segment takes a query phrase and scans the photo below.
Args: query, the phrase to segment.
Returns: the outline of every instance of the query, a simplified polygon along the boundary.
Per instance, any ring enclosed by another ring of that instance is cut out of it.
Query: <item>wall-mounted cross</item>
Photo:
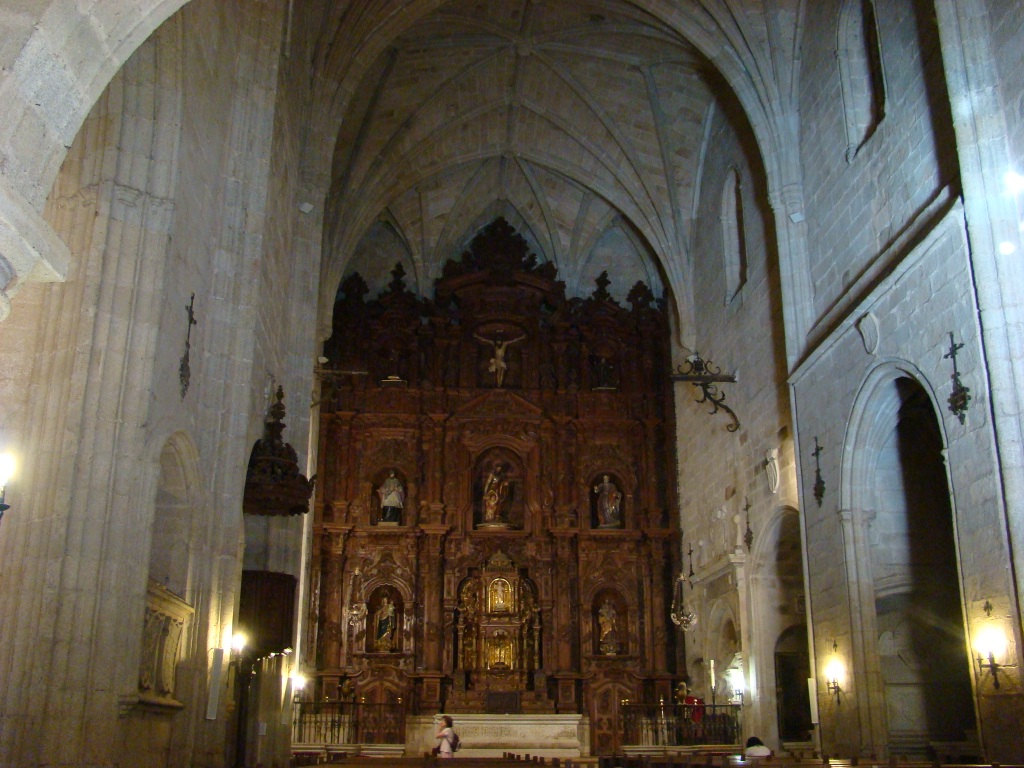
[[[815,450],[811,453],[816,462],[816,477],[813,489],[813,494],[819,507],[822,505],[825,492],[825,484],[820,471],[820,456],[823,450],[823,446],[819,445],[817,436],[815,436]]]
[[[957,352],[964,347],[964,343],[955,344],[953,332],[948,332],[950,343],[949,350],[943,355],[943,359],[952,359],[953,371],[951,378],[953,385],[952,392],[947,401],[950,412],[957,417],[961,424],[965,423],[966,412],[971,399],[970,390],[961,381],[957,363]]]
[[[749,501],[749,497],[745,497],[745,504],[743,508],[746,514],[746,529],[744,535],[744,540],[748,553],[751,549],[754,536],[750,523],[750,513],[751,505]]]
[[[195,293],[192,292],[189,305],[186,306],[187,318],[187,330],[185,350],[180,362],[179,369],[180,390],[182,400],[186,396],[190,381],[190,336],[192,326],[197,325],[197,321],[195,317],[194,306]]]

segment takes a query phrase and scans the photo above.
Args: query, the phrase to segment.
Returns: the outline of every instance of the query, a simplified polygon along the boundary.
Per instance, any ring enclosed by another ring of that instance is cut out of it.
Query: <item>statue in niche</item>
[[[506,511],[508,497],[509,481],[505,475],[505,466],[501,463],[497,463],[490,471],[484,483],[482,496],[483,506],[482,524],[490,526],[507,526]]]
[[[377,490],[381,505],[382,522],[397,524],[401,522],[401,516],[404,506],[405,490],[401,482],[395,475],[395,471],[391,470],[388,477]]]
[[[611,655],[618,653],[619,647],[617,634],[618,630],[617,622],[618,618],[617,612],[611,601],[606,600],[598,611],[599,641],[599,649],[602,654]]]
[[[496,379],[496,385],[498,388],[502,387],[505,374],[508,366],[505,360],[505,354],[508,346],[518,342],[526,338],[525,333],[511,340],[495,339],[488,339],[473,333],[474,338],[483,343],[491,344],[493,348],[493,355],[489,362],[488,372],[494,374]]]
[[[780,478],[778,456],[778,449],[771,448],[766,451],[765,458],[765,470],[770,491],[773,495],[778,491]]]
[[[385,595],[380,606],[374,614],[375,632],[374,649],[378,652],[390,652],[394,650],[394,636],[396,625],[396,614],[395,607],[389,597]]]
[[[341,701],[350,702],[354,700],[355,696],[355,688],[351,679],[345,678],[338,687],[338,696]]]
[[[509,596],[509,584],[503,579],[495,579],[491,585],[491,606],[490,610],[493,612],[506,612],[510,610],[508,602]]]
[[[599,518],[599,528],[616,528],[620,526],[621,520],[620,510],[622,495],[615,483],[611,481],[608,475],[604,475],[601,483],[594,486],[593,490],[597,497],[597,510]]]
[[[488,667],[492,669],[506,669],[513,666],[513,648],[512,641],[507,632],[503,630],[498,630],[492,638],[491,646],[491,650]]]
[[[614,361],[603,355],[597,355],[592,361],[593,383],[592,388],[598,390],[612,390],[616,389],[616,373]]]

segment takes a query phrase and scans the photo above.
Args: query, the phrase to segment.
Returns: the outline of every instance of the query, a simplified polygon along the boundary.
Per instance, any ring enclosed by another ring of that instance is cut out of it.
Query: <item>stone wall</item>
[[[809,588],[816,657],[820,663],[833,655],[833,643],[848,669],[847,705],[839,707],[820,690],[823,750],[852,754],[883,754],[886,748],[885,701],[878,670],[877,637],[874,633],[875,580],[853,540],[867,536],[868,510],[875,479],[855,471],[870,448],[866,434],[878,404],[879,383],[903,376],[917,381],[929,394],[945,441],[965,613],[972,634],[988,620],[980,608],[988,598],[1009,637],[1014,635],[1006,533],[1001,517],[993,438],[987,406],[986,380],[961,208],[955,204],[936,228],[792,376],[797,418],[807,561],[811,563]],[[947,409],[952,363],[946,358],[949,330],[964,346],[957,358],[963,382],[971,388],[972,401],[964,425]],[[816,483],[815,438],[823,450],[819,457],[824,494],[819,505],[812,490]],[[987,722],[983,696],[981,725],[985,735],[995,735],[994,724]],[[981,679],[977,682],[981,694],[993,693]]]
[[[3,417],[24,464],[16,514],[6,515],[1,543],[4,580],[16,579],[27,588],[2,595],[5,623],[3,764],[112,764],[125,754],[136,765],[165,764],[168,754],[186,756],[193,765],[222,765],[228,728],[227,687],[213,688],[212,652],[230,639],[242,554],[241,498],[248,450],[263,428],[262,369],[288,370],[296,361],[259,350],[313,349],[310,293],[317,262],[301,267],[297,284],[281,279],[304,261],[287,244],[294,235],[287,227],[274,234],[279,258],[264,258],[265,221],[284,4],[193,2],[142,45],[104,93],[76,138],[49,198],[46,216],[74,253],[71,276],[61,285],[30,284],[14,318],[27,335],[4,334],[5,387],[16,405]],[[139,676],[147,573],[153,548],[154,579],[172,585],[195,611],[182,636],[175,690],[181,711],[155,710],[139,703]],[[303,450],[307,445],[308,420],[299,419],[287,436]],[[304,406],[310,382],[279,373]],[[293,196],[291,179],[274,190],[279,200]],[[174,525],[153,525],[156,511],[174,516]],[[289,324],[297,319],[305,332],[305,344]],[[211,693],[220,704],[206,717]],[[189,377],[182,377],[187,340]],[[297,546],[289,565],[298,572]]]
[[[814,316],[819,324],[811,336],[820,336],[821,324],[849,304],[850,299],[899,256],[889,246],[909,232],[927,228],[933,203],[947,185],[956,184],[958,175],[949,105],[939,54],[937,27],[922,3],[875,3],[884,88],[885,112],[875,131],[848,157],[844,110],[851,108],[840,84],[841,59],[853,53],[836,49],[841,24],[859,20],[859,12],[843,18],[838,11],[845,3],[858,10],[861,4],[832,0],[810,5],[804,42],[800,108],[802,130],[799,144],[803,167],[809,254],[814,294]]]
[[[815,649],[820,689],[822,667],[836,648],[850,671],[848,703],[840,707],[819,689],[824,751],[883,755],[890,741],[874,624],[875,584],[862,554],[871,512],[862,508],[866,480],[854,469],[865,460],[867,423],[878,408],[879,383],[904,375],[926,388],[940,423],[947,457],[968,641],[988,619],[979,609],[988,598],[1013,645],[1019,623],[1007,566],[1011,556],[998,473],[1017,470],[998,458],[994,420],[1005,407],[988,401],[990,381],[999,387],[1003,372],[985,357],[1005,353],[998,319],[986,333],[978,317],[995,319],[987,309],[1007,300],[995,290],[987,231],[973,227],[970,246],[965,232],[981,204],[974,129],[954,127],[970,97],[961,92],[964,65],[950,54],[966,43],[979,46],[969,77],[980,86],[986,76],[986,26],[991,20],[997,52],[1019,21],[1019,10],[1002,7],[990,18],[961,6],[962,18],[940,14],[938,23],[924,5],[876,3],[886,98],[886,113],[873,135],[846,158],[841,151],[844,101],[834,98],[840,80],[834,46],[839,3],[809,7],[801,110],[804,128],[801,141],[808,205],[808,244],[814,271],[816,324],[810,354],[792,375]],[[992,737],[1020,716],[1008,698],[998,702],[973,669],[983,736]],[[947,409],[952,369],[947,353],[950,331],[963,347],[956,361],[973,398],[964,426]],[[815,438],[824,449],[820,457],[825,496],[820,506],[815,498]],[[989,759],[1013,760],[1016,747],[988,738]],[[1015,456],[1018,438],[1004,432],[1002,456]],[[987,142],[998,142],[998,122],[980,122]],[[957,200],[961,180],[969,196],[963,209]],[[1013,89],[1014,75],[1000,86]],[[936,59],[946,55],[944,71]],[[949,104],[961,105],[955,117]]]
[[[738,382],[718,385],[727,405],[736,411],[742,426],[735,434],[726,430],[731,419],[723,412],[709,416],[709,405],[695,403],[700,391],[687,382],[675,384],[682,540],[685,568],[689,568],[688,548],[692,545],[696,585],[692,593],[698,616],[697,627],[685,635],[690,688],[710,702],[709,660],[715,659],[719,682],[731,658],[718,657],[724,621],[732,621],[739,635],[736,650],[742,653],[741,667],[748,685],[744,730],[770,740],[776,731],[773,651],[782,619],[763,602],[769,593],[751,589],[750,577],[762,580],[762,589],[770,589],[779,516],[796,508],[795,472],[787,390],[783,384],[785,363],[781,300],[772,216],[767,206],[766,184],[749,129],[730,98],[724,97],[709,117],[693,247],[693,296],[705,297],[693,320],[694,347],[726,372],[738,371]],[[726,287],[722,214],[723,188],[738,174],[745,280],[735,296]],[[773,487],[766,469],[770,450],[779,483]],[[750,551],[743,539],[748,521],[754,537]],[[680,351],[677,363],[690,351]]]

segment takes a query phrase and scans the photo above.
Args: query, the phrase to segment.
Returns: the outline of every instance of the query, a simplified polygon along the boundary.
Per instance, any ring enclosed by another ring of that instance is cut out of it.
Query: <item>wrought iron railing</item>
[[[354,702],[326,701],[298,701],[293,704],[293,722],[292,743],[324,745],[405,744],[405,712],[402,704],[370,704]]]
[[[624,745],[647,746],[684,746],[708,744],[739,744],[741,730],[741,706],[737,704],[722,704],[714,705],[701,703],[684,705],[668,704],[624,704],[620,710]]]

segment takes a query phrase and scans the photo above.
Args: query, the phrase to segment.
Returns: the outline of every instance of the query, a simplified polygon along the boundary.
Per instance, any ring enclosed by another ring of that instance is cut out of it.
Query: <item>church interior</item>
[[[0,766],[289,766],[304,747],[391,758],[430,750],[441,714],[454,716],[469,755],[519,747],[562,758],[657,753],[759,737],[774,753],[1024,764],[1022,577],[1024,561],[1024,5],[995,0],[28,0],[0,4],[0,637]]]

